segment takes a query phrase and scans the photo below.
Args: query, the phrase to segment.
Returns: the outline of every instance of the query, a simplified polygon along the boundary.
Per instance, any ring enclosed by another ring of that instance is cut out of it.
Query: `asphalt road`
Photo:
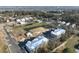
[[[8,32],[5,26],[4,29],[5,32],[6,38],[5,37],[9,50],[10,53],[25,53],[25,51],[21,50],[22,49],[18,46],[18,42],[16,42],[16,41],[13,37],[12,39],[11,33]]]

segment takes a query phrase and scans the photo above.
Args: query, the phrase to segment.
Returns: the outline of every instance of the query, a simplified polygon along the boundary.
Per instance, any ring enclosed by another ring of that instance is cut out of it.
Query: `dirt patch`
[[[0,53],[4,53],[8,52],[8,48],[6,44],[5,43],[4,39],[4,35],[2,31],[0,31]]]
[[[18,41],[19,41],[23,39],[24,38],[26,38],[25,33],[25,31],[19,29],[15,30],[15,28],[12,32],[17,42]]]
[[[19,41],[23,39],[24,38],[28,39],[27,38],[27,35],[24,35],[28,33],[29,32],[25,33],[27,32],[22,29],[13,29],[13,31],[12,32],[16,40]],[[32,33],[33,37],[35,37],[41,34],[43,33],[41,32],[44,32],[48,30],[49,29],[47,29],[43,27],[37,27],[39,28],[35,28],[30,30]]]
[[[43,27],[37,27],[39,28],[35,28],[31,30],[34,37],[39,35],[43,33],[41,32],[44,32],[48,30],[49,29],[47,29]]]

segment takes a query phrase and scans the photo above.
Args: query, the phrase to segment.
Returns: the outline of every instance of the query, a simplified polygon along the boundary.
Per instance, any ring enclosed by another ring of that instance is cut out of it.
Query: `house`
[[[23,18],[20,20],[23,22],[27,21]]]
[[[63,25],[67,23],[64,21],[62,21],[61,24],[63,24]]]
[[[10,22],[10,20],[7,20],[7,22]]]
[[[26,24],[26,22],[20,22],[21,25]]]
[[[9,20],[14,21],[17,19],[13,17],[9,17]]]
[[[61,23],[63,21],[58,21],[56,22]]]
[[[63,25],[67,23],[64,21],[58,21],[58,23]]]
[[[34,22],[42,23],[42,20],[34,20]]]
[[[17,19],[16,22],[19,23],[22,21],[19,19]]]
[[[23,18],[21,19],[17,19],[16,22],[20,24],[26,24],[27,23],[25,19]]]
[[[61,24],[58,24],[58,26],[61,26]]]
[[[30,32],[28,32],[27,35],[27,37],[33,37],[33,34]]]
[[[31,41],[29,41],[25,44],[27,48],[30,52],[34,52],[35,51],[41,46],[47,43],[48,41],[49,40],[45,37],[43,36],[39,36],[37,37]]]
[[[66,23],[66,26],[69,26],[70,24],[70,22]]]
[[[29,21],[33,20],[33,17],[25,17],[26,22],[27,21]]]
[[[30,19],[27,17],[25,17],[26,22],[28,20]]]
[[[34,19],[31,17],[29,17],[29,19]]]
[[[72,28],[76,27],[76,24],[72,24]]]

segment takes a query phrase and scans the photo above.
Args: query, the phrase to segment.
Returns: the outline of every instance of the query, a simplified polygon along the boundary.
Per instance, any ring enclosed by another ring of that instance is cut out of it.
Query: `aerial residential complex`
[[[15,6],[9,8],[9,6],[6,7],[6,9],[4,5],[3,7],[5,8],[0,8],[0,46],[1,44],[0,48],[0,52],[5,53],[79,53],[79,7],[73,7],[73,9],[70,5],[69,7],[64,6],[66,7],[60,6],[62,7],[58,6],[39,6],[39,8],[35,6],[31,7],[33,6],[26,7],[28,6],[24,7],[20,6],[13,7]]]

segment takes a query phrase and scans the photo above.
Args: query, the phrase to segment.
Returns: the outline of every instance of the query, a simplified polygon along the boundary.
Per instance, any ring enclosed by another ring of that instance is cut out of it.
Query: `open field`
[[[49,25],[45,23],[30,23],[32,24],[28,24],[19,26],[15,26],[14,29],[23,29],[27,31],[33,29],[34,28],[41,27]]]
[[[32,31],[33,37],[37,36],[43,32],[44,32],[48,29],[43,27],[44,26],[48,25],[45,23],[30,23],[32,24],[25,25],[17,26],[12,29],[12,32],[18,42],[20,40],[23,38],[28,38],[24,35],[26,32],[26,35],[29,30]],[[20,34],[22,35],[19,35]]]
[[[6,44],[5,43],[4,39],[4,35],[2,31],[0,31],[0,53],[7,53],[8,52],[8,48]]]
[[[29,33],[25,31],[22,30],[24,29],[21,29],[17,30],[19,29],[15,30],[15,28],[12,32],[18,42],[20,40],[23,38],[26,38],[27,40],[27,36],[23,35]],[[33,37],[35,37],[41,34],[43,33],[41,32],[44,32],[48,30],[47,28],[42,27],[38,27],[30,30],[32,33]],[[22,35],[19,35],[20,34]]]
[[[79,43],[78,40],[79,42],[79,37],[74,35],[73,35],[68,39],[67,40],[65,44],[63,42],[64,45],[61,46],[55,51],[59,53],[63,52],[63,49],[68,48],[70,48],[73,54],[74,52],[75,54],[75,50],[74,45],[78,43]]]
[[[78,42],[79,44],[78,40],[79,42],[79,37],[77,36],[73,36],[72,39],[68,40],[68,41],[65,46],[67,48],[71,48],[73,53],[74,51],[75,53],[75,48],[74,47]]]
[[[34,37],[38,36],[39,35],[43,33],[41,32],[44,32],[48,30],[49,29],[47,29],[43,27],[37,27],[39,28],[35,28],[31,30]]]
[[[26,33],[21,29],[16,29],[18,30],[13,30],[12,32],[16,40],[16,41],[20,41],[22,38],[26,38],[27,37],[23,34]]]

